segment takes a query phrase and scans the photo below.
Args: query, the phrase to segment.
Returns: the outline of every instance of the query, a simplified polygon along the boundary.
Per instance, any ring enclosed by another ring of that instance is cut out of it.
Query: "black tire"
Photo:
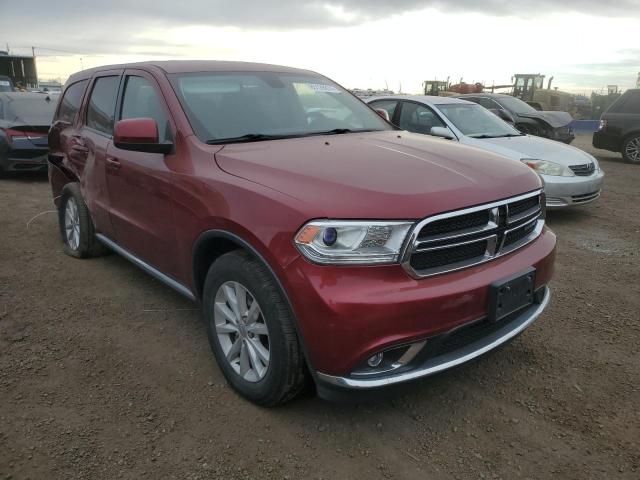
[[[296,330],[292,313],[276,282],[270,273],[261,262],[244,250],[236,250],[223,255],[214,262],[209,269],[204,286],[203,311],[210,345],[219,366],[230,385],[243,396],[254,403],[265,406],[275,406],[285,403],[297,395],[305,386],[305,365]],[[249,381],[240,376],[227,360],[216,332],[214,309],[217,292],[224,283],[231,281],[240,283],[257,302],[262,313],[262,318],[268,329],[269,363],[264,377],[257,381]]]
[[[96,239],[94,225],[90,213],[82,196],[78,183],[68,183],[62,190],[58,213],[59,225],[64,251],[67,255],[77,258],[87,258],[100,256],[107,253],[108,249]],[[73,201],[77,209],[78,216],[79,240],[75,246],[68,236],[65,225],[65,218],[67,207],[70,201]]]
[[[623,159],[628,163],[635,164],[640,164],[640,134],[634,134],[624,139],[621,151]]]

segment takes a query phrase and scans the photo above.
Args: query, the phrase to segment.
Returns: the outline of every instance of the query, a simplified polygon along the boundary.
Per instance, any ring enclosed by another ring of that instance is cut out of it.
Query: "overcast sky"
[[[500,84],[509,83],[513,73],[540,73],[555,77],[553,85],[566,90],[586,93],[614,84],[627,88],[635,86],[640,67],[640,0],[605,1],[601,0],[460,0],[456,2],[408,0],[334,0],[322,1],[270,0],[187,0],[181,2],[114,0],[103,4],[99,11],[91,1],[29,1],[27,9],[21,2],[0,0],[0,50],[7,42],[13,53],[30,54],[32,45],[36,47],[40,78],[65,78],[74,71],[100,65],[150,59],[194,58],[253,61],[308,68],[325,74],[347,87],[401,89],[406,92],[417,93],[425,79],[447,79]]]

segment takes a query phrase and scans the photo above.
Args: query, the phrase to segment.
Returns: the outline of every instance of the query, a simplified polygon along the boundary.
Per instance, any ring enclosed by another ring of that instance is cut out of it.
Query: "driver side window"
[[[155,120],[158,128],[158,138],[160,142],[171,140],[171,132],[169,122],[157,93],[151,83],[146,78],[135,76],[127,76],[120,119],[145,118],[151,118]]]
[[[400,113],[399,126],[401,129],[416,133],[425,134],[431,134],[431,128],[436,127],[446,127],[446,126],[435,113],[435,112],[428,107],[411,102],[403,102],[402,109]]]

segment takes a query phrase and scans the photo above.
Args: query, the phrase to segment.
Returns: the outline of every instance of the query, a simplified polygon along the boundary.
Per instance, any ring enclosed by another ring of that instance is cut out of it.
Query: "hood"
[[[522,158],[528,158],[552,161],[565,166],[589,163],[593,162],[593,157],[587,153],[577,148],[555,141],[536,136],[524,135],[523,136],[498,138],[476,139],[465,137],[465,144],[476,146],[508,157],[514,160],[519,160]]]
[[[540,181],[530,168],[486,151],[445,140],[406,132],[387,131],[313,137],[227,145],[214,155],[221,169],[231,174],[271,188],[304,202],[309,208],[311,217],[381,219],[415,219],[442,212],[488,202],[524,193],[541,187]]]
[[[520,113],[516,114],[521,117],[543,120],[554,128],[564,127],[569,125],[573,120],[572,116],[568,112],[558,111],[538,111],[540,112]]]

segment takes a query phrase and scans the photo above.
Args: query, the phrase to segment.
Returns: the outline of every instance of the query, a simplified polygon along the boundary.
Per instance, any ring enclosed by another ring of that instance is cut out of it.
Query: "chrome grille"
[[[569,168],[573,171],[575,175],[580,176],[589,176],[594,173],[595,169],[595,164],[593,162],[586,164],[574,165],[570,165]]]
[[[414,227],[408,244],[402,257],[403,266],[412,276],[419,278],[462,269],[488,261],[511,252],[527,244],[539,236],[544,224],[544,195],[540,190],[530,193],[496,202],[429,217],[421,221]]]

